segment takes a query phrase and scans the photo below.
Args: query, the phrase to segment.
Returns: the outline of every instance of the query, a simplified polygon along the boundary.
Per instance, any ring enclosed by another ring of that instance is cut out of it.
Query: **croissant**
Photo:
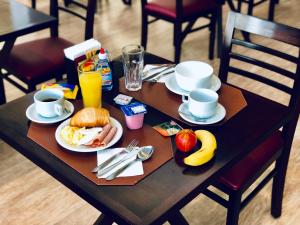
[[[102,127],[109,123],[109,117],[110,117],[108,109],[102,108],[86,107],[88,108],[84,108],[76,113],[71,119],[70,124],[71,126],[80,127]]]

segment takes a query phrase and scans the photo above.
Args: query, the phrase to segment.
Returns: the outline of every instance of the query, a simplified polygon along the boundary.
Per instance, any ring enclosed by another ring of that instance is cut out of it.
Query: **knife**
[[[115,159],[123,150],[119,152],[116,152],[115,154],[111,156],[103,162],[101,163],[92,170],[91,172],[95,173],[99,170],[105,167]]]
[[[168,66],[168,67],[164,69],[159,72],[153,74],[143,79],[143,81],[147,81],[154,78],[155,77],[161,74],[161,73],[166,71],[176,66],[174,65],[170,65],[172,66]]]
[[[114,172],[107,177],[105,178],[108,182],[109,181],[114,179],[120,174],[127,168],[135,161],[136,161],[136,156],[134,159],[127,162]]]
[[[100,178],[100,177],[108,172],[125,161],[134,156],[138,154],[143,148],[142,147],[137,151],[134,150],[128,153],[123,157],[119,160],[113,164],[107,167],[106,167],[103,169],[98,170],[97,175],[98,178]]]

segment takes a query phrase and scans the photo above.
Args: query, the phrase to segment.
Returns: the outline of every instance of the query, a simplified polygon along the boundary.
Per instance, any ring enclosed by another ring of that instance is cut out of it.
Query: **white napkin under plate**
[[[132,163],[121,173],[116,177],[127,177],[132,176],[143,175],[144,173],[143,169],[143,165],[141,161],[138,160]],[[125,148],[111,148],[109,149],[101,150],[97,152],[97,165],[98,165],[103,162],[107,159],[112,155],[117,154],[115,153],[120,152]],[[105,178],[107,177],[114,172],[119,168],[123,166],[126,162],[130,161],[134,161],[136,158],[136,156],[133,156],[125,161],[121,164],[116,167],[107,173],[102,176],[101,177],[101,178]],[[108,165],[106,166],[109,166],[120,159],[121,158],[128,153],[125,152],[123,152],[120,154]]]
[[[161,66],[159,65],[151,65],[149,64],[145,66],[143,70],[143,74],[144,74],[148,73],[147,74],[144,78],[148,78],[146,77],[153,75],[151,74],[157,73],[165,69],[166,69],[167,65],[166,67],[162,67],[157,69],[153,69],[153,68]],[[158,80],[157,82],[163,83],[167,80],[169,76],[173,76],[174,75],[174,71],[173,73],[171,73],[167,75],[161,76]],[[175,67],[171,68],[163,72],[162,74],[167,73],[175,69],[173,68]],[[154,70],[147,72],[148,70],[152,69]]]

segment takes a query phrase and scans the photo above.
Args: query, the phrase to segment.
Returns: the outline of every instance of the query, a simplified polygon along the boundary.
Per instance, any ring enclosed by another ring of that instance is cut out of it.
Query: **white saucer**
[[[224,107],[219,103],[218,103],[216,112],[212,117],[206,118],[201,119],[194,116],[189,112],[187,103],[183,103],[179,106],[178,111],[179,115],[185,120],[191,123],[196,124],[203,125],[207,125],[216,123],[220,121],[225,117],[226,113],[226,111]]]
[[[32,121],[37,123],[46,124],[50,124],[54,123],[67,119],[74,111],[74,107],[72,103],[66,100],[65,101],[65,111],[61,116],[57,116],[48,118],[47,117],[43,117],[37,113],[35,107],[35,103],[32,104],[27,108],[26,113],[27,118]]]
[[[169,77],[165,82],[166,87],[171,91],[177,94],[182,95],[188,96],[189,95],[189,91],[187,91],[179,87],[179,85],[177,83],[175,76],[169,76]],[[215,75],[213,75],[212,78],[212,84],[210,89],[214,91],[218,91],[219,90],[221,86],[221,82],[219,78]]]

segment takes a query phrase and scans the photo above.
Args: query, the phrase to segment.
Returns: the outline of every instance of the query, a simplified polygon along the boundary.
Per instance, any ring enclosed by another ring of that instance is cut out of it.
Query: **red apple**
[[[184,129],[180,131],[176,134],[175,141],[176,145],[179,150],[183,152],[188,152],[193,149],[196,145],[197,141],[197,138],[193,130],[188,129]]]

